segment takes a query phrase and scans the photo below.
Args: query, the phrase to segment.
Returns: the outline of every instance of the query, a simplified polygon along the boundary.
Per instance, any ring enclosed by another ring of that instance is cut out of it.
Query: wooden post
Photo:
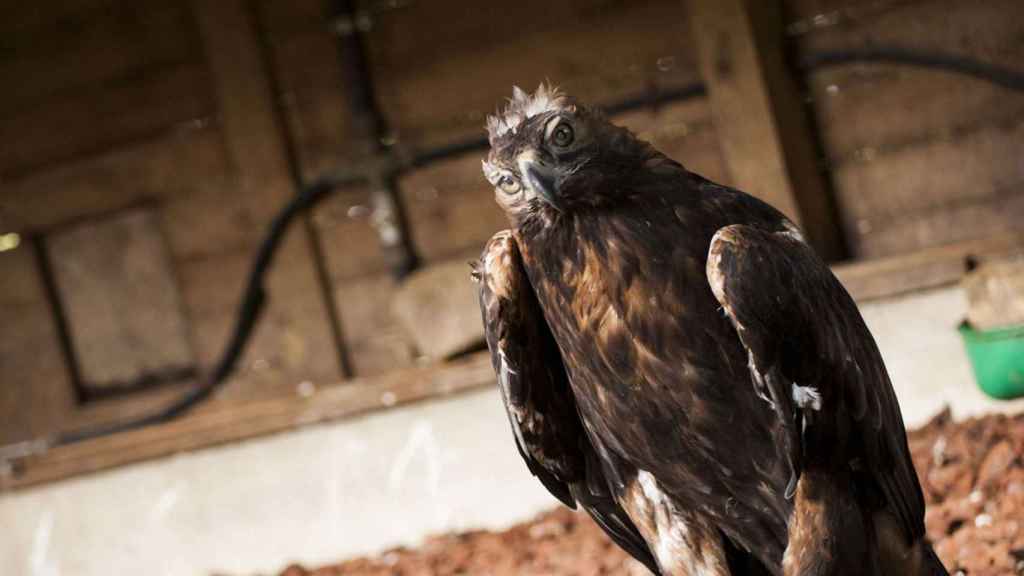
[[[766,200],[799,224],[812,244],[824,258],[832,260],[843,256],[842,236],[825,178],[818,166],[816,151],[804,104],[784,57],[781,9],[778,0],[689,0],[693,36],[725,160],[734,186]]]

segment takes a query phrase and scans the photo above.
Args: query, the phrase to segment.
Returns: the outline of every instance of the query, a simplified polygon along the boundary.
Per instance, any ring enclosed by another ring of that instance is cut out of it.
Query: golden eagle
[[[615,541],[656,574],[770,574],[774,575],[947,574],[924,536],[924,500],[911,461],[898,405],[879,351],[851,298],[790,221],[770,206],[742,192],[705,180],[557,90],[542,86],[532,96],[517,88],[507,110],[487,120],[491,150],[482,167],[513,227],[491,238],[475,268],[488,344],[517,445],[531,472],[565,505],[584,508]]]

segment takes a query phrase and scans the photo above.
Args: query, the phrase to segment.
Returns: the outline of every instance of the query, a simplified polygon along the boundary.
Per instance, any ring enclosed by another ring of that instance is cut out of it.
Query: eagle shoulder
[[[802,468],[842,466],[844,473],[868,477],[884,497],[885,505],[898,519],[908,542],[923,537],[924,500],[910,458],[898,402],[879,351],[853,300],[827,266],[790,225],[773,231],[744,225],[722,227],[713,237],[707,258],[707,276],[710,287],[749,355],[749,365],[755,389],[776,412],[794,473],[786,494],[791,497]]]

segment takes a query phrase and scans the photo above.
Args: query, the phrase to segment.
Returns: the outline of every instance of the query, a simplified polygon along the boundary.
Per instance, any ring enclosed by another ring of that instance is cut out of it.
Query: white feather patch
[[[521,124],[528,119],[545,113],[564,110],[570,106],[570,99],[556,88],[542,83],[532,95],[528,94],[517,86],[513,88],[513,96],[505,110],[498,114],[488,117],[486,123],[489,139],[492,145],[496,139],[510,132],[515,133]]]
[[[819,392],[810,386],[801,386],[795,383],[792,386],[792,397],[794,402],[801,408],[809,408],[815,411],[820,411],[821,407],[821,396]]]

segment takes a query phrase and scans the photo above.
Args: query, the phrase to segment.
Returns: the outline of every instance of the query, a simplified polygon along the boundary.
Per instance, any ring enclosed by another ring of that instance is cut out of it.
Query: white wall
[[[526,518],[556,503],[528,474],[518,458],[496,391],[488,390],[441,401],[420,404],[360,418],[147,463],[0,496],[0,573],[33,576],[135,574],[201,575],[216,572],[237,574],[270,573],[295,560],[311,566],[403,543],[412,545],[430,533],[473,527],[501,527]],[[966,307],[959,289],[944,289],[865,305],[863,311],[886,357],[909,427],[921,423],[948,402],[958,417],[997,409],[1021,410],[1024,404],[994,404],[976,389],[955,328]]]

